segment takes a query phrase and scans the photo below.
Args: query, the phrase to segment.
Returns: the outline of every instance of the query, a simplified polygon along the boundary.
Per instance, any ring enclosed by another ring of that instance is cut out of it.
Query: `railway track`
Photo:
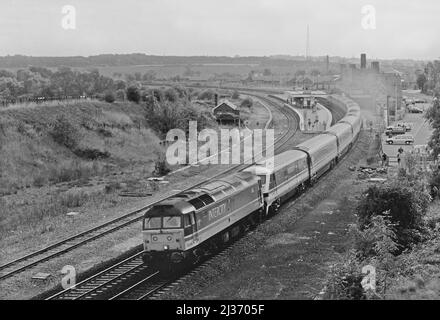
[[[146,210],[151,206],[167,198],[176,194],[178,192],[168,192],[158,200],[153,202],[142,208],[131,212],[102,224],[45,247],[39,250],[9,262],[0,266],[0,280],[6,279],[24,271],[32,268],[44,262],[51,260],[93,241],[139,222],[142,218]],[[247,92],[246,95],[251,95],[278,109],[285,114],[288,121],[288,128],[293,128],[293,130],[288,130],[276,141],[277,145],[285,144],[296,132],[298,128],[295,124],[297,118],[292,118],[289,112],[285,110],[275,102],[267,98],[260,95],[251,94]],[[245,168],[245,165],[236,165],[204,180],[182,191],[188,190],[217,177]],[[289,135],[290,131],[294,133]],[[277,146],[274,150],[277,151]]]
[[[125,260],[112,266],[77,284],[73,287],[62,291],[47,298],[47,300],[68,300],[91,299],[130,300],[138,300],[147,299],[163,288],[169,285],[185,274],[165,275],[156,270],[151,270],[148,266],[142,265],[141,252],[138,252]],[[286,117],[288,121],[287,126],[288,129],[278,138],[274,145],[275,152],[281,152],[284,146],[291,140],[298,130],[298,126],[297,115],[291,110],[285,109],[276,102],[268,98],[257,95],[253,96],[268,104],[279,109]],[[238,165],[232,170],[242,170],[250,165]],[[218,253],[224,252],[227,248]]]

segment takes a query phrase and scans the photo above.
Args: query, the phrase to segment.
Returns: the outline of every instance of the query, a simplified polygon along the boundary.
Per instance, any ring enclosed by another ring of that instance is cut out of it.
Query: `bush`
[[[141,96],[139,91],[136,87],[132,86],[131,86],[127,88],[126,93],[127,99],[130,101],[134,101],[132,102],[138,103],[140,102]]]
[[[105,186],[105,193],[108,194],[114,192],[114,191],[122,189],[122,187],[120,183],[118,182],[111,182]]]
[[[169,88],[164,91],[164,95],[165,99],[171,102],[176,102],[178,98],[178,94],[173,88]]]
[[[104,99],[105,101],[109,103],[113,103],[115,100],[115,94],[112,92],[107,92],[106,94],[105,92]]]
[[[423,239],[423,235],[426,231],[424,220],[423,218],[427,210],[430,200],[430,196],[419,186],[411,186],[408,181],[400,180],[396,183],[392,183],[384,185],[370,187],[360,201],[357,208],[360,231],[370,227],[375,216],[388,216],[391,224],[393,224],[397,239],[397,243],[404,248],[408,248],[413,244]]]
[[[172,129],[180,129],[186,132],[188,132],[189,122],[191,120],[197,121],[198,130],[204,129],[210,121],[210,115],[206,113],[202,113],[196,110],[190,105],[182,103],[173,103],[168,102],[164,103],[149,104],[149,108],[146,117],[149,127],[162,136],[164,136]]]
[[[89,198],[88,194],[83,191],[76,191],[72,190],[65,193],[61,198],[61,204],[66,207],[69,208],[75,208],[80,207],[87,202]]]
[[[354,252],[350,252],[348,256],[343,260],[344,262],[334,265],[330,273],[331,275],[326,284],[324,299],[339,300],[365,300],[367,297],[362,285],[363,276],[361,272],[362,267]]]
[[[440,170],[438,169],[433,172],[431,177],[429,179],[430,193],[432,198],[438,198],[440,195]]]
[[[75,155],[83,159],[90,160],[92,160],[105,159],[110,157],[110,153],[108,151],[104,151],[104,152],[97,149],[91,149],[87,148],[85,149],[75,149],[74,152]]]
[[[247,98],[244,100],[243,101],[240,106],[242,108],[249,108],[249,109],[251,108],[253,104],[253,100],[249,98]]]
[[[119,89],[117,90],[115,95],[117,100],[124,101],[125,99],[125,94],[126,94],[124,90],[123,89]]]
[[[215,92],[213,90],[209,89],[207,90],[206,90],[200,93],[198,97],[201,100],[212,100],[214,98]]]
[[[49,132],[50,135],[55,142],[66,147],[70,149],[75,149],[78,144],[79,136],[79,132],[77,128],[72,124],[63,116],[59,116],[53,124],[52,128]]]
[[[358,253],[364,258],[372,256],[376,257],[385,264],[393,260],[393,255],[397,253],[399,246],[396,242],[397,238],[394,229],[395,225],[390,222],[389,212],[385,212],[383,216],[373,216],[371,223],[368,227],[361,230],[356,227],[352,226],[350,231],[354,234],[355,240],[355,247]]]
[[[154,174],[158,175],[159,176],[163,176],[167,174],[171,171],[168,166],[165,155],[163,153],[159,153],[158,155],[157,153],[157,158],[155,162],[155,167]]]

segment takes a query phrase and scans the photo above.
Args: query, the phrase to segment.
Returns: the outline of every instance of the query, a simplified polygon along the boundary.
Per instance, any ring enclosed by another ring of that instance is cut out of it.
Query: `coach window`
[[[272,189],[276,187],[275,174],[271,174],[270,178],[269,189]]]

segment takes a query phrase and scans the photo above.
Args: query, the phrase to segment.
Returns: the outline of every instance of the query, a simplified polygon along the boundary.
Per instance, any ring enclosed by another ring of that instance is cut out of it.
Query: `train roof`
[[[203,207],[220,200],[230,195],[241,191],[250,185],[257,182],[258,178],[249,172],[238,172],[220,179],[216,179],[198,187],[178,194],[168,198],[151,207],[151,209],[146,212],[145,216],[161,216],[186,214],[200,209]]]
[[[351,132],[351,125],[345,122],[341,122],[343,123],[337,123],[329,128],[326,132],[329,133],[336,134],[341,132],[341,131],[349,129]]]
[[[307,152],[313,152],[317,149],[321,148],[322,146],[332,142],[336,142],[336,137],[332,135],[324,134],[320,134],[320,135],[313,137],[313,138],[303,142],[296,147]]]
[[[360,122],[360,115],[356,116],[357,115],[347,115],[338,122],[339,123],[348,123],[353,124],[359,122]]]
[[[273,161],[273,167],[267,164],[266,160],[261,161],[249,168],[244,171],[247,172],[252,172],[258,175],[269,174],[274,171],[277,171],[282,168],[296,161],[308,157],[304,152],[297,150],[289,150],[282,153],[275,155]]]

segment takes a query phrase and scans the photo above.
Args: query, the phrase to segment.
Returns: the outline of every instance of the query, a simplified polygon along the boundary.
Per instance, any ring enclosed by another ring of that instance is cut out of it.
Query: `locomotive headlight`
[[[152,240],[153,238],[153,241],[158,241],[158,237],[157,236],[153,236]]]
[[[167,238],[168,241],[171,241],[172,239],[171,235],[170,237],[169,235]]]
[[[168,250],[169,248],[169,246],[168,245],[164,245],[164,250]]]

